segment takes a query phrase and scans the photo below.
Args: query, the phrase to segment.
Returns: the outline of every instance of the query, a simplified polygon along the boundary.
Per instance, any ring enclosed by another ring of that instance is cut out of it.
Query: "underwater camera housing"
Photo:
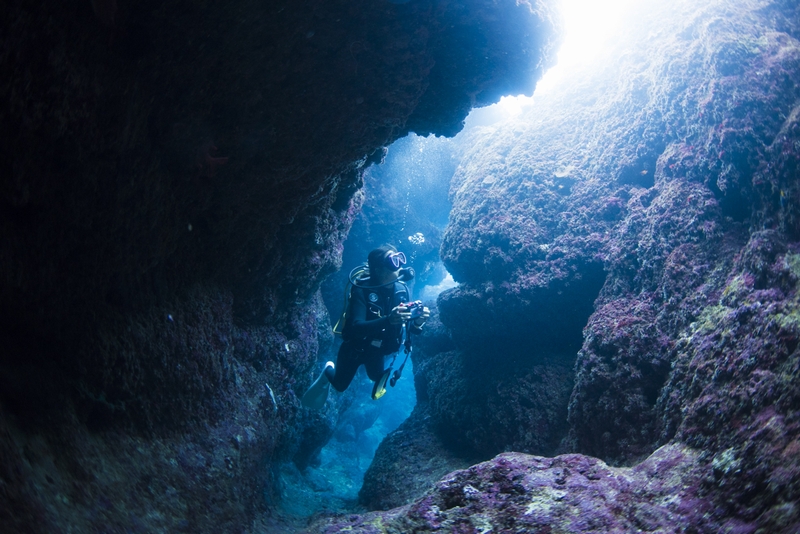
[[[424,312],[423,305],[422,301],[419,300],[407,303],[406,308],[411,314],[410,319],[415,319],[422,316]]]

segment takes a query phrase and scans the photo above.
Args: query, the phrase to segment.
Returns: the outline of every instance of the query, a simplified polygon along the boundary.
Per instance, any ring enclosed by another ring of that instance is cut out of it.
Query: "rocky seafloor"
[[[631,14],[610,49],[579,73],[567,73],[550,91],[538,94],[520,118],[474,132],[451,184],[452,209],[440,256],[460,286],[437,299],[442,326],[433,329],[414,356],[419,404],[409,420],[385,441],[364,481],[360,500],[378,512],[319,520],[312,532],[796,532],[800,530],[800,321],[800,40],[800,12],[796,2],[650,3]],[[438,463],[458,470],[463,459],[485,462],[445,475],[427,468]],[[421,439],[427,454],[414,454]]]

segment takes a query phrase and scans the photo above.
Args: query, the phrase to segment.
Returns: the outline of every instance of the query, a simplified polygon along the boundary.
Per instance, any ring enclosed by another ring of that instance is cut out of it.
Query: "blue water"
[[[340,415],[334,436],[321,451],[316,462],[302,472],[291,462],[284,465],[281,470],[283,512],[287,515],[297,517],[308,517],[319,512],[348,512],[358,510],[358,493],[363,482],[364,474],[368,468],[380,443],[386,435],[398,427],[410,414],[416,402],[416,394],[413,382],[413,370],[410,358],[403,371],[403,375],[394,388],[389,388],[387,394],[376,402],[371,399],[372,382],[368,379],[362,367],[350,388],[354,392],[355,402]],[[402,353],[398,358],[395,369],[402,363]],[[339,395],[336,391],[331,391],[331,395]]]
[[[417,136],[412,134],[397,141],[390,147],[384,163],[368,169],[365,184],[366,201],[362,213],[355,222],[344,247],[342,270],[328,278],[322,289],[330,317],[335,323],[341,312],[343,290],[347,282],[347,273],[366,259],[369,250],[384,243],[392,243],[407,254],[410,263],[417,271],[417,278],[409,284],[413,299],[435,300],[439,292],[455,285],[437,256],[441,235],[447,222],[451,205],[448,197],[450,180],[455,170],[456,157],[453,139]],[[372,384],[362,367],[347,392],[340,394],[332,390],[330,396],[343,395],[345,402],[353,398],[353,403],[339,414],[334,436],[302,473],[292,462],[283,465],[280,472],[283,513],[291,517],[304,518],[318,513],[359,511],[358,496],[364,477],[382,440],[409,416],[417,401],[410,358],[396,386],[377,402],[371,399]],[[401,364],[404,356],[401,351],[394,366],[396,370]],[[418,234],[425,238],[420,244],[412,238]],[[336,354],[335,346],[329,360]],[[388,356],[386,366],[392,361]]]

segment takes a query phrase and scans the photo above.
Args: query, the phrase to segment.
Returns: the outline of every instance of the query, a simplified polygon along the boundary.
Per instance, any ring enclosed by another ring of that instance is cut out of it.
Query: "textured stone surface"
[[[553,25],[548,7],[540,3],[420,1],[398,4],[383,1],[174,3],[98,1],[73,3],[11,1],[0,14],[0,289],[0,469],[3,481],[0,521],[15,531],[242,532],[259,512],[280,506],[271,468],[295,457],[300,464],[331,435],[335,410],[314,416],[301,409],[296,395],[309,385],[319,349],[330,342],[327,315],[317,292],[320,281],[340,266],[342,242],[361,204],[362,170],[382,154],[382,147],[410,130],[454,134],[471,106],[492,102],[507,92],[529,92],[553,53]]]
[[[774,232],[756,232],[737,258],[733,272],[718,303],[705,309],[675,346],[673,371],[658,403],[664,418],[664,433],[703,450],[712,458],[713,478],[709,483],[717,490],[715,498],[728,514],[754,522],[768,531],[791,532],[800,526],[800,516],[795,504],[800,494],[798,482],[800,463],[797,452],[800,441],[800,390],[797,385],[800,378],[800,355],[797,350],[800,335],[798,313],[800,309],[800,259],[797,246],[782,250]],[[766,282],[759,290],[758,275],[764,276]]]
[[[516,356],[544,363],[551,353],[568,353],[570,346],[556,341],[585,326],[570,404],[570,447],[619,462],[647,455],[660,440],[656,403],[674,360],[673,346],[706,307],[716,305],[729,277],[738,274],[732,264],[751,231],[774,227],[776,247],[794,237],[795,181],[787,169],[796,163],[795,118],[800,73],[797,41],[771,29],[760,13],[775,4],[743,2],[729,5],[669,7],[679,9],[680,17],[668,17],[656,7],[639,15],[644,29],[650,20],[669,20],[657,30],[629,30],[626,44],[636,53],[603,56],[605,70],[541,97],[523,119],[490,132],[462,162],[451,186],[454,208],[442,250],[446,264],[462,286],[440,297],[442,319],[466,354],[461,375],[479,380],[492,373],[469,363],[469,352],[483,352],[486,343],[506,356],[493,368]]]
[[[345,531],[358,533],[451,532],[467,533],[488,532],[682,532],[719,531],[720,524],[713,516],[713,510],[700,498],[701,474],[694,468],[698,453],[688,448],[673,445],[660,449],[644,462],[634,468],[613,468],[596,459],[580,455],[565,455],[548,458],[508,452],[492,460],[446,476],[423,498],[412,504],[387,512],[328,519],[316,523],[309,532],[332,533]]]
[[[448,451],[460,451],[465,444],[549,455],[555,442],[558,452],[582,453],[541,460],[546,469],[513,464],[519,457],[505,455],[444,480],[420,500],[387,513],[334,520],[319,527],[319,531],[401,532],[441,529],[458,532],[535,530],[562,532],[795,532],[799,529],[798,478],[798,265],[800,50],[795,2],[745,1],[698,4],[689,2],[652,3],[630,17],[611,49],[579,76],[565,78],[555,90],[540,96],[521,118],[477,135],[451,185],[453,211],[441,254],[461,287],[440,296],[439,310],[456,346],[427,357],[440,365],[419,370],[419,380],[430,393],[432,422]],[[615,475],[559,493],[556,478],[548,478],[543,491],[525,483],[525,475],[556,477],[559,463],[602,466]],[[560,363],[573,361],[570,381],[546,380],[549,390],[522,387],[507,389],[507,383],[535,373],[551,378]],[[555,402],[566,416],[561,425],[537,427],[532,421],[546,413],[545,402]],[[438,413],[432,390],[444,391]],[[590,457],[631,469],[609,468]],[[505,474],[520,472],[516,487]],[[520,362],[514,375],[508,372],[509,362]],[[522,504],[537,501],[528,515]],[[487,480],[497,481],[487,497]],[[492,402],[495,392],[506,404]]]
[[[420,497],[431,488],[432,481],[438,480],[448,473],[469,466],[472,462],[449,453],[429,424],[430,418],[425,402],[418,404],[409,418],[397,429],[384,439],[375,454],[375,458],[364,476],[364,483],[359,493],[359,502],[371,510],[385,510],[399,506]]]

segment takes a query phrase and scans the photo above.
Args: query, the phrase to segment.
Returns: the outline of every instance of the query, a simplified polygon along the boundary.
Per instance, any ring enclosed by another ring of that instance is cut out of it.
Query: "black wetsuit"
[[[335,372],[328,375],[328,379],[336,390],[343,391],[350,385],[360,365],[364,365],[370,380],[378,381],[384,373],[384,357],[398,351],[402,342],[402,324],[390,324],[389,315],[393,308],[410,299],[408,288],[401,280],[381,287],[369,288],[352,286],[342,337],[343,341],[338,353]],[[410,334],[419,334],[422,330],[412,322],[407,326]],[[365,279],[362,284],[368,286],[370,281]]]

